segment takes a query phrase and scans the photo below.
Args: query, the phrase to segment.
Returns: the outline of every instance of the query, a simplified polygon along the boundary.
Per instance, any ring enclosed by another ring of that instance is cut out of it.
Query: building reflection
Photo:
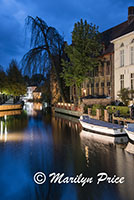
[[[125,149],[126,151],[127,152],[134,155],[134,143],[130,142],[129,141]]]
[[[40,110],[41,112],[42,110],[42,103],[28,102],[26,102],[24,106],[24,109],[27,113],[27,115],[32,116],[37,116]]]
[[[26,114],[21,111],[23,110],[17,110],[13,111],[5,111],[0,112],[0,140],[1,142],[14,141],[19,141],[24,139],[23,134],[21,132],[27,125],[28,121],[27,120]]]
[[[99,172],[105,172],[110,176],[117,175],[115,176],[121,177],[125,177],[125,182],[122,184],[113,184],[112,188],[115,188],[119,195],[119,199],[126,199],[125,197],[129,196],[128,200],[129,199],[133,199],[134,195],[134,191],[132,186],[134,182],[134,172],[133,174],[134,158],[133,156],[134,152],[134,144],[133,144],[129,142],[125,144],[119,144],[108,142],[101,140],[101,141],[94,138],[90,136],[88,137],[83,131],[80,133],[81,143],[81,148],[85,157],[85,159],[87,167],[91,167],[92,168],[94,164],[93,162],[95,162],[96,163],[95,170]],[[109,190],[109,192],[111,188],[111,184],[106,183]]]

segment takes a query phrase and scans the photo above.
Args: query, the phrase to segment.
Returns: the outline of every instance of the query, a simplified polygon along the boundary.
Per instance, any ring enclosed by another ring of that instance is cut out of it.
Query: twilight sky
[[[78,21],[82,18],[87,19],[88,23],[92,23],[99,26],[99,31],[101,32],[126,20],[127,20],[128,6],[134,6],[134,1],[132,0],[72,0],[0,0],[0,64],[5,68],[7,68],[11,59],[15,59],[19,62],[24,54],[29,50],[29,40],[25,36],[25,18],[29,15],[34,17],[38,16],[42,18],[49,26],[54,26],[58,30],[61,35],[64,35],[65,40],[67,40],[70,44],[71,40],[71,32],[73,28],[74,23]]]

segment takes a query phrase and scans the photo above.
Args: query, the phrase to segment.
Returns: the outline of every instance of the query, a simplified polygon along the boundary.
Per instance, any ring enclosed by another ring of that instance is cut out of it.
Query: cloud
[[[65,36],[65,40],[71,42],[71,33],[73,29],[74,23],[82,18],[87,19],[88,23],[93,23],[100,26],[100,31],[105,30],[122,22],[127,20],[127,10],[128,6],[133,5],[133,1],[131,0],[97,0],[95,3],[94,0],[67,0],[69,1],[58,0],[54,1],[54,0],[45,1],[41,0],[0,0],[0,64],[7,66],[11,59],[16,57],[18,62],[27,51],[29,47],[26,42],[24,46],[25,36],[24,26],[25,24],[25,18],[29,15],[34,16],[32,17],[38,16],[42,18],[49,26],[54,26],[61,34]]]

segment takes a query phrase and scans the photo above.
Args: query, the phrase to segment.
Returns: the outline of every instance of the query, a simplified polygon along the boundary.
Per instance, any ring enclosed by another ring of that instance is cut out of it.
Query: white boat
[[[103,121],[90,118],[88,115],[82,115],[79,120],[82,126],[84,131],[91,132],[97,134],[104,135],[102,136],[118,137],[127,136],[127,134],[125,130],[124,131],[124,126]]]
[[[134,143],[134,123],[129,123],[131,124],[127,124],[124,129],[125,129],[125,130],[128,135],[129,139],[133,141]]]

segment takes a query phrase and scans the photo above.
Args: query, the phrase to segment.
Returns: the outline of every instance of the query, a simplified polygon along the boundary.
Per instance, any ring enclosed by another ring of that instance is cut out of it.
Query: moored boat
[[[127,134],[125,130],[124,131],[124,126],[103,121],[90,118],[88,115],[82,115],[79,120],[82,126],[84,131],[91,132],[97,134],[99,134],[112,137],[118,137],[127,136]]]
[[[125,130],[128,135],[129,139],[133,141],[134,143],[134,123],[129,123],[131,124],[127,124],[124,129],[125,129]]]

